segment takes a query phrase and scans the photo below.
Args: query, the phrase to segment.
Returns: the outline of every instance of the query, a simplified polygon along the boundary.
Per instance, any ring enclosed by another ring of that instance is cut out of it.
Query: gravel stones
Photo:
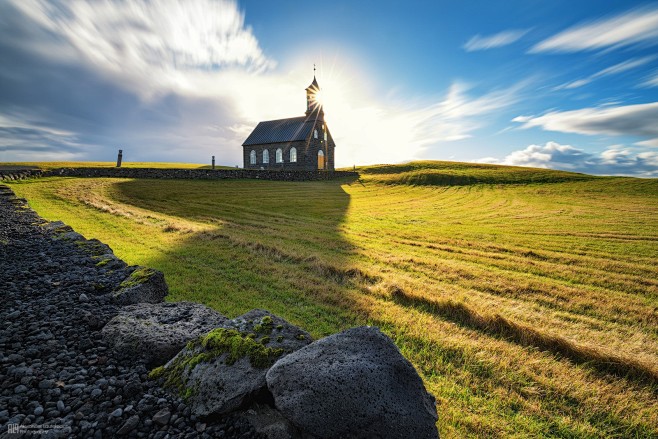
[[[246,421],[236,416],[219,417],[207,422],[202,434],[197,431],[198,419],[192,419],[190,411],[178,396],[170,394],[147,377],[149,369],[141,359],[118,359],[104,340],[100,331],[103,325],[117,315],[122,308],[112,301],[112,294],[135,269],[114,256],[108,246],[95,240],[87,240],[63,224],[48,223],[40,218],[6,186],[0,185],[0,289],[4,306],[0,307],[0,401],[0,436],[7,432],[7,424],[57,425],[41,437],[101,438],[123,436],[150,438],[156,437],[209,438],[261,438]],[[171,411],[170,421],[162,427],[150,419],[165,406]]]
[[[171,417],[171,412],[166,408],[159,411],[153,416],[152,421],[156,424],[162,426],[167,425]]]
[[[267,373],[267,385],[274,398],[276,407],[294,424],[305,432],[323,438],[370,438],[375,437],[398,438],[438,438],[436,426],[437,416],[433,397],[425,389],[422,381],[411,364],[402,356],[392,340],[373,327],[358,327],[319,340],[277,361]]]
[[[119,356],[130,358],[142,358],[150,367],[164,364],[176,355],[185,345],[189,341],[209,331],[226,323],[228,319],[219,313],[203,305],[189,302],[145,304],[127,306],[121,309],[118,314],[102,329],[103,338],[114,350]]]
[[[140,419],[138,415],[133,415],[121,426],[117,432],[117,434],[121,435],[125,435],[129,433],[133,430],[139,425]]]

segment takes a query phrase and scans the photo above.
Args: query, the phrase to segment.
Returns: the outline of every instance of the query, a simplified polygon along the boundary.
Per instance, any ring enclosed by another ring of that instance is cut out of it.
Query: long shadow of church
[[[326,335],[352,326],[365,315],[358,305],[357,284],[374,281],[359,269],[353,257],[357,249],[345,239],[341,230],[351,199],[341,185],[354,182],[345,179],[337,181],[305,182],[281,182],[250,180],[208,181],[178,180],[159,180],[156,191],[152,180],[135,180],[119,183],[116,195],[122,202],[155,212],[201,224],[204,230],[192,232],[170,225],[172,246],[169,251],[143,264],[163,271],[170,288],[169,301],[185,300],[203,303],[231,317],[241,314],[253,308],[264,308],[306,328],[316,336]]]

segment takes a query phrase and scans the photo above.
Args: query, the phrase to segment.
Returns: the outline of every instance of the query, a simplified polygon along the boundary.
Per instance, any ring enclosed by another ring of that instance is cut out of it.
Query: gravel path
[[[190,415],[190,410],[181,399],[173,397],[148,378],[146,367],[138,362],[118,361],[101,339],[100,330],[117,312],[118,306],[111,304],[108,295],[130,272],[123,261],[115,259],[100,264],[111,252],[108,247],[97,241],[75,240],[75,232],[56,230],[29,209],[23,200],[16,198],[7,186],[0,185],[0,346],[0,437],[22,437],[9,432],[19,423],[21,432],[32,431],[23,437],[73,437],[96,438],[126,437],[173,438],[259,438],[244,419],[234,416],[203,422]]]

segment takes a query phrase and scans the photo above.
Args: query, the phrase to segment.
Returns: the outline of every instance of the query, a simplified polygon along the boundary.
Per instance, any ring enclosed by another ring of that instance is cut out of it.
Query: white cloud
[[[612,106],[589,108],[567,111],[555,111],[537,117],[523,116],[515,117],[513,121],[523,123],[523,128],[540,127],[544,130],[592,135],[635,136],[647,138],[651,142],[658,141],[658,102],[623,106]]]
[[[641,85],[645,87],[658,87],[658,72],[655,72],[645,80]]]
[[[472,37],[463,47],[468,52],[491,49],[505,46],[515,42],[528,32],[528,30],[508,30],[510,31],[505,31],[489,36],[480,36],[479,34]]]
[[[572,27],[535,45],[530,51],[531,53],[542,52],[572,52],[613,48],[639,44],[658,44],[658,9],[654,7],[636,9],[611,17]]]
[[[265,56],[250,28],[245,26],[244,14],[239,10],[236,1],[224,0],[136,0],[128,2],[75,0],[68,2],[52,2],[45,0],[12,0],[13,4],[36,24],[65,44],[50,52],[50,56],[71,59],[71,49],[87,64],[108,75],[114,75],[132,87],[150,90],[154,87],[186,84],[184,71],[239,67],[251,71],[260,71],[273,67],[275,63]]]
[[[493,157],[482,158],[476,162],[517,166],[556,169],[602,175],[626,175],[644,177],[658,177],[658,152],[648,151],[638,153],[629,148],[619,145],[615,145],[598,154],[592,154],[570,145],[563,145],[551,141],[543,145],[530,145],[524,149],[515,151],[509,154],[501,160]]]
[[[566,89],[571,89],[580,87],[590,83],[596,79],[607,76],[618,74],[641,66],[655,59],[655,56],[647,56],[647,57],[632,59],[616,64],[591,75],[584,79],[577,80],[555,87],[555,90]]]

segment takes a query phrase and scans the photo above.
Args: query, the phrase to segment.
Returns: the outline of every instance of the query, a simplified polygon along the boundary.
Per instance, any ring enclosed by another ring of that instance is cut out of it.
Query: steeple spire
[[[321,103],[317,97],[320,91],[320,87],[315,76],[316,68],[315,62],[313,66],[314,73],[313,82],[306,88],[307,102],[307,107],[306,114],[307,116],[314,112],[316,112],[321,118],[323,115],[323,109]]]

